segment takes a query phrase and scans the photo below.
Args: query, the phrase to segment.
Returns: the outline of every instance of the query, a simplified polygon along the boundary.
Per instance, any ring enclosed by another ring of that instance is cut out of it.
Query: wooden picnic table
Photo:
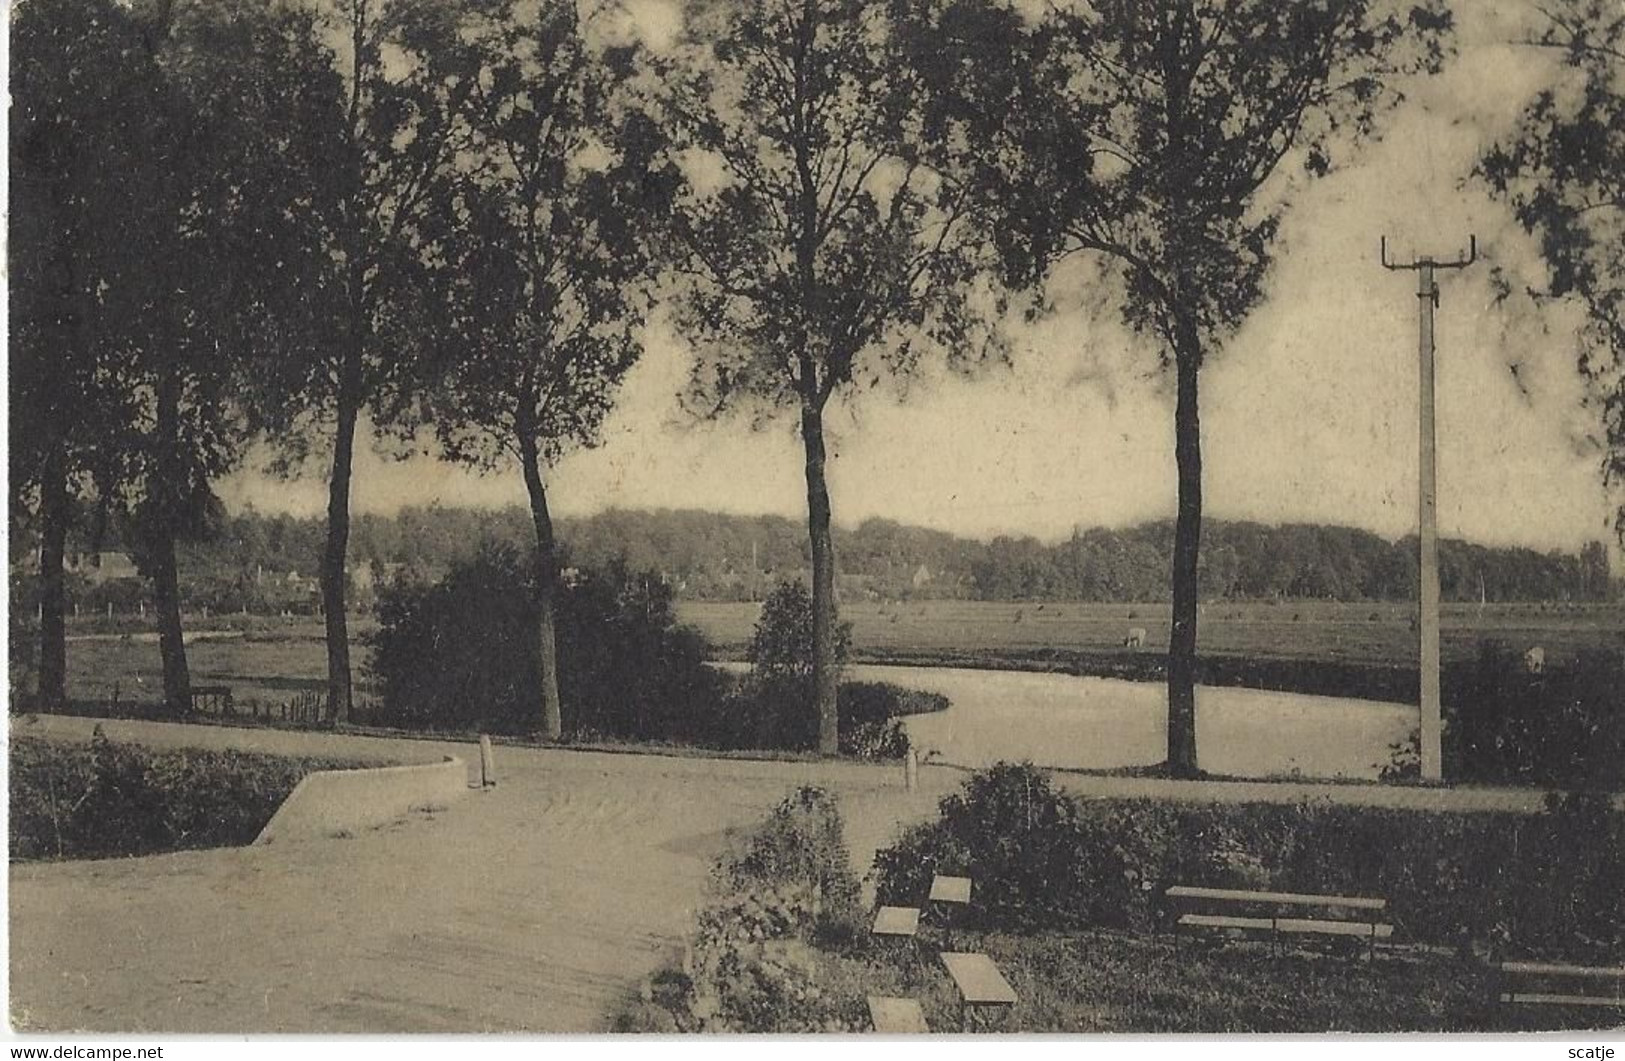
[[[970,1031],[973,1017],[1009,1014],[1017,1001],[1016,993],[991,959],[980,953],[944,952],[939,956],[954,982],[961,999],[961,1022],[963,1030]]]

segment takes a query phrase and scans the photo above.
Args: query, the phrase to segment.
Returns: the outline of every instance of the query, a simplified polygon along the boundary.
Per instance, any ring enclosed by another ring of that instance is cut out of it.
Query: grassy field
[[[856,660],[1091,671],[1097,663],[1141,656],[1155,658],[1166,651],[1169,614],[1167,605],[924,601],[887,605],[865,602],[843,605],[842,617],[852,623]],[[1409,668],[1416,654],[1407,605],[1285,602],[1203,605],[1199,630],[1203,657],[1271,661],[1315,661],[1374,668]],[[222,637],[202,636],[187,646],[193,683],[232,686],[237,702],[278,705],[323,686],[326,666],[320,621],[308,619],[259,623]],[[1518,647],[1544,645],[1549,665],[1558,665],[1583,648],[1625,647],[1625,605],[1516,604],[1446,607],[1442,629],[1446,661],[1472,658],[1481,639],[1499,640]],[[69,647],[70,699],[100,703],[156,700],[161,677],[157,645],[149,633],[101,634],[88,624],[73,628]],[[719,659],[742,659],[760,605],[750,603],[683,602],[678,617],[698,628],[712,643]],[[365,642],[375,627],[369,619],[352,621],[359,695],[369,693]],[[1139,651],[1123,649],[1122,640],[1132,626],[1146,629],[1146,643]],[[206,624],[197,617],[188,626],[201,632]]]
[[[1144,628],[1146,654],[1166,653],[1170,613],[1168,604],[1025,603],[957,601],[920,601],[889,604],[861,602],[842,605],[842,619],[852,622],[854,653],[861,659],[1010,660],[1118,653],[1129,628]],[[1204,603],[1199,616],[1199,650],[1205,655],[1409,666],[1416,656],[1415,634],[1410,628],[1411,607],[1405,604],[1286,601],[1278,603]],[[1470,659],[1481,640],[1491,639],[1522,647],[1544,645],[1549,665],[1561,663],[1582,648],[1625,646],[1625,605],[1535,604],[1445,605],[1441,624],[1444,659]],[[699,628],[723,655],[740,656],[748,643],[759,605],[749,603],[682,602],[679,617]]]

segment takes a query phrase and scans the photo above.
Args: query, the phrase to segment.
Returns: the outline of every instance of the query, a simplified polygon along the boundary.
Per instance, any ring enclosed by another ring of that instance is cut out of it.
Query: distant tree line
[[[984,541],[873,518],[852,529],[835,528],[842,600],[948,598],[990,600],[1166,601],[1173,528],[1167,520],[1118,529],[1079,530],[1060,542],[1004,536]],[[679,600],[762,600],[779,579],[803,577],[809,566],[806,537],[794,521],[778,516],[736,516],[703,510],[615,510],[556,520],[563,564],[594,571],[618,564],[663,575]],[[1393,541],[1365,530],[1321,524],[1272,525],[1209,520],[1200,578],[1203,599],[1410,600],[1416,583],[1414,536]],[[249,511],[220,519],[215,537],[180,548],[180,585],[189,610],[310,609],[282,588],[289,574],[309,577],[318,566],[324,539],[323,520]],[[370,607],[378,586],[400,580],[429,581],[474,556],[483,542],[522,543],[530,532],[528,512],[518,507],[493,510],[409,506],[394,516],[362,515],[351,526],[351,591],[355,604]],[[1621,593],[1603,542],[1590,542],[1577,552],[1489,546],[1447,538],[1441,546],[1441,578],[1446,599],[1454,601],[1605,601]],[[130,591],[106,586],[83,597],[93,609],[114,600],[120,612],[135,608]]]

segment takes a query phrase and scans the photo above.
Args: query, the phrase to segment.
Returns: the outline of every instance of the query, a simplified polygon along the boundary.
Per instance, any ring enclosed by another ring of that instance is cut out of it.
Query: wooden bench
[[[939,956],[954,982],[961,1001],[961,1031],[971,1031],[973,1022],[977,1017],[981,1017],[985,1026],[993,1016],[1008,1016],[1018,999],[1015,992],[992,960],[983,954],[945,951]]]
[[[232,688],[227,686],[193,685],[190,689],[190,698],[191,710],[196,713],[231,714],[233,710],[233,701]]]
[[[1625,1007],[1625,967],[1597,967],[1531,962],[1504,962],[1499,965],[1500,1002],[1508,1004],[1538,1004],[1591,1007]]]
[[[867,1003],[873,1029],[876,1033],[892,1035],[905,1035],[928,1034],[930,1030],[919,1003],[915,999],[867,995]]]
[[[1201,907],[1206,909],[1182,911],[1175,922],[1175,934],[1198,932],[1238,931],[1266,934],[1276,949],[1284,937],[1308,936],[1365,940],[1368,956],[1374,958],[1376,942],[1391,938],[1394,926],[1381,921],[1388,902],[1380,898],[1174,886],[1164,894],[1176,908]],[[1318,911],[1337,916],[1307,916]]]

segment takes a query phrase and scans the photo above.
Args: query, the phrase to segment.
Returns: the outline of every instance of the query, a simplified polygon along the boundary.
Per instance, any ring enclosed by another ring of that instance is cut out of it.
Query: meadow
[[[998,665],[1085,662],[1091,657],[1121,656],[1129,629],[1144,628],[1146,636],[1140,654],[1156,656],[1166,652],[1171,610],[1167,604],[993,602],[928,600],[893,602],[854,602],[841,605],[841,618],[852,623],[854,656],[862,661]],[[1412,605],[1392,602],[1282,601],[1274,602],[1217,602],[1200,605],[1199,652],[1208,657],[1242,657],[1260,660],[1304,660],[1395,667],[1410,667],[1416,656],[1416,636],[1410,625]],[[1472,659],[1481,640],[1498,640],[1520,649],[1541,644],[1549,664],[1565,662],[1584,649],[1625,646],[1625,604],[1514,603],[1444,605],[1442,620],[1442,650],[1446,661]],[[748,642],[759,605],[748,603],[686,602],[679,604],[679,618],[698,627],[724,657],[741,656]]]
[[[1169,611],[1167,604],[914,601],[846,603],[841,616],[853,626],[854,661],[1052,671],[1146,677],[1166,651]],[[1222,683],[1323,693],[1326,683],[1297,664],[1324,664],[1345,672],[1403,673],[1414,669],[1415,635],[1409,625],[1410,607],[1402,603],[1287,601],[1204,604],[1198,632],[1203,660],[1239,665],[1219,677]],[[193,616],[188,654],[194,685],[229,685],[239,706],[255,701],[276,706],[323,687],[326,663],[319,619],[205,619]],[[1472,659],[1482,641],[1495,640],[1519,649],[1543,646],[1549,666],[1561,664],[1583,650],[1625,647],[1625,604],[1518,603],[1444,607],[1442,648],[1447,663]],[[162,680],[156,641],[150,632],[106,633],[88,620],[69,627],[69,697],[80,703],[156,701]],[[679,618],[704,633],[719,660],[743,659],[760,605],[747,602],[679,602]],[[358,696],[370,694],[364,646],[376,624],[360,616],[352,622]],[[1130,628],[1144,628],[1145,644],[1136,650],[1121,644]],[[1250,673],[1245,667],[1276,664],[1269,674]]]

